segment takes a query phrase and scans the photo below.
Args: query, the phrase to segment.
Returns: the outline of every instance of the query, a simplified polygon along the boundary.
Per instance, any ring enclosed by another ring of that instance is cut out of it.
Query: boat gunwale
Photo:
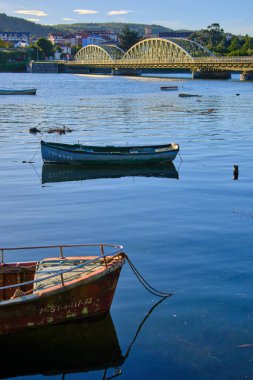
[[[104,260],[106,270],[107,268],[107,263],[106,258],[108,257],[112,260],[118,256],[124,254],[122,245],[102,244],[76,244],[72,245],[61,245],[47,246],[27,247],[5,248],[0,248],[0,255],[2,252],[2,258],[4,250],[10,251],[21,250],[38,249],[61,248],[65,247],[69,248],[84,247],[100,247],[101,251],[101,255],[93,258],[89,260],[84,259],[91,256],[73,256],[76,258],[80,258],[80,260],[84,260],[86,261],[80,264],[67,269],[55,271],[55,273],[37,280],[28,281],[20,283],[13,284],[0,287],[0,291],[2,290],[20,287],[37,283],[53,278],[86,266],[86,265],[100,260]],[[104,247],[112,247],[118,250],[104,255]],[[71,261],[71,256],[66,258],[62,257],[56,258],[63,262]],[[12,300],[8,300],[0,301],[0,307],[8,302],[16,300],[17,298]],[[21,264],[24,262],[18,262],[14,263],[8,263],[7,265],[20,263]],[[60,288],[66,287],[66,285],[61,285]],[[36,295],[36,293],[32,293],[31,295]],[[47,259],[55,259],[55,257]],[[6,264],[2,261],[2,265]],[[48,289],[54,289],[52,287]],[[37,261],[37,265],[39,261]]]
[[[0,309],[15,303],[27,303],[31,302],[35,300],[46,298],[49,296],[54,296],[61,293],[64,293],[74,288],[84,286],[99,280],[101,278],[108,274],[120,269],[123,265],[125,261],[126,256],[124,252],[118,252],[120,253],[113,256],[108,255],[112,262],[114,258],[117,259],[117,256],[124,255],[120,261],[116,262],[112,265],[103,267],[100,271],[97,271],[88,275],[82,275],[78,278],[70,281],[64,281],[64,284],[57,284],[53,286],[50,286],[44,289],[37,290],[29,294],[25,294],[11,299],[4,300],[0,302]],[[24,283],[15,284],[14,287],[18,287],[47,280],[54,277],[59,276],[63,274],[72,270],[76,270],[79,266],[74,266],[71,270],[67,270],[62,273],[58,272],[51,276],[41,278],[41,279],[28,282]],[[98,257],[97,259],[103,260],[103,257]],[[83,265],[85,266],[87,264],[87,260]],[[6,287],[10,288],[14,286],[12,286]],[[5,288],[3,286],[0,290]]]
[[[85,247],[95,247],[95,246],[99,247],[103,246],[104,247],[110,247],[121,250],[123,249],[123,246],[121,245],[112,244],[102,243],[88,243],[86,244],[64,244],[56,245],[36,246],[32,246],[12,247],[0,247],[0,253],[3,251],[25,250],[37,249],[41,249],[60,248],[66,248]]]

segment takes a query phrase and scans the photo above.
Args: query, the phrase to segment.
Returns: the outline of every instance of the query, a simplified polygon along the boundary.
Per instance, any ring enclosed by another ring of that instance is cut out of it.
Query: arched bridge
[[[253,71],[253,57],[217,57],[210,51],[194,41],[186,39],[178,39],[148,38],[137,43],[126,52],[122,51],[119,47],[112,45],[89,45],[81,49],[75,56],[74,61],[70,61],[67,65],[74,66],[80,66],[84,67],[120,69],[167,68],[176,68],[189,69],[193,71],[219,71],[223,70],[232,71]]]

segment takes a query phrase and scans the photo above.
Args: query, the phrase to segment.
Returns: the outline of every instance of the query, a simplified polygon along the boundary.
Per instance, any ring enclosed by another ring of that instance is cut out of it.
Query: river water
[[[236,74],[228,81],[192,80],[189,75],[169,77],[120,77],[59,74],[8,74],[0,73],[1,88],[37,87],[37,96],[1,96],[0,119],[0,214],[1,247],[105,242],[122,244],[128,256],[148,283],[158,290],[175,293],[156,306],[158,298],[146,290],[135,277],[128,264],[123,267],[111,309],[111,321],[123,358],[120,362],[112,360],[115,351],[110,344],[112,358],[108,358],[103,366],[99,365],[103,345],[108,338],[94,336],[92,349],[96,364],[86,363],[86,357],[79,349],[75,355],[75,366],[71,361],[65,371],[64,364],[75,347],[75,340],[66,347],[59,344],[54,352],[56,361],[65,355],[57,371],[52,374],[50,364],[44,364],[44,372],[59,379],[66,372],[69,379],[101,379],[113,376],[115,366],[120,379],[226,380],[253,379],[253,274],[252,270],[253,214],[253,83],[240,81]],[[119,171],[113,175],[103,172],[75,173],[53,167],[49,170],[42,167],[40,139],[67,143],[136,145],[177,142],[180,146],[180,153],[174,161],[174,165],[157,172]],[[17,369],[16,375],[25,378],[44,378],[41,370],[29,371],[29,362],[25,371]],[[73,131],[65,134],[48,133],[49,128],[61,128],[65,125]],[[179,85],[178,91],[161,91],[160,86]],[[233,165],[239,165],[238,180],[233,179]],[[54,347],[54,329],[47,343],[49,349]],[[202,96],[182,98],[177,95],[181,92]],[[36,125],[42,133],[32,134],[28,130]],[[21,360],[28,360],[20,349]],[[19,254],[18,260],[28,259]]]

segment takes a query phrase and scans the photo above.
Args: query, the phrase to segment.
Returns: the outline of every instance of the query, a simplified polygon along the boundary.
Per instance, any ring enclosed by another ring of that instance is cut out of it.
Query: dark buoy
[[[238,180],[239,172],[239,166],[238,165],[234,165],[233,170],[233,180]]]
[[[237,93],[236,96],[239,96],[241,94]]]

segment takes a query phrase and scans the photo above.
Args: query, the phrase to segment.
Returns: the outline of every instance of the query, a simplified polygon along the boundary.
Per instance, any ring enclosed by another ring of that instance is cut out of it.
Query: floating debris
[[[29,129],[29,132],[32,133],[36,134],[37,133],[41,133],[41,130],[36,127],[33,127]]]
[[[206,110],[208,111],[204,111],[200,114],[206,115],[204,114],[209,114],[215,111],[216,110],[212,108],[210,109]]]
[[[35,133],[33,134],[40,133],[41,133],[41,129],[36,128],[41,125],[41,124],[47,122],[45,120],[41,122],[34,127],[30,128],[29,131],[31,133]]]
[[[63,134],[72,132],[73,130],[65,126],[61,126],[57,128],[41,129],[38,128],[39,125],[46,122],[47,121],[43,121],[36,126],[29,129],[29,132],[34,134],[39,133],[44,133],[42,132],[51,133],[57,133],[61,135]]]
[[[63,126],[63,128],[48,129],[47,132],[50,133],[57,133],[61,135],[66,133],[70,133],[73,131],[70,128]]]

